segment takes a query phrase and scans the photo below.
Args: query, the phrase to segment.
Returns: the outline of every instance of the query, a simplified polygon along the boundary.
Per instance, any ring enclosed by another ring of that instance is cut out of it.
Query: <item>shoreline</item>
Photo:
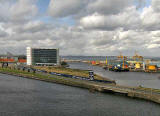
[[[124,95],[124,96],[132,98],[141,99],[154,102],[160,104],[160,89],[156,89],[140,87],[132,87],[122,86],[114,84],[109,84],[98,82],[94,82],[83,80],[69,78],[63,77],[52,76],[48,75],[36,74],[27,72],[23,72],[18,70],[4,69],[2,70],[1,68],[0,73],[9,75],[21,77],[31,79],[37,80],[54,83],[66,85],[76,87],[87,89],[92,92],[97,91],[97,92],[108,93]]]
[[[51,72],[60,73],[64,74],[77,76],[89,78],[88,75],[89,77],[88,70],[76,69],[67,68],[63,67],[46,67],[48,66],[45,67],[37,66],[32,68],[48,71],[46,72]],[[94,74],[94,78],[98,80],[104,80],[108,81],[115,82],[115,81],[108,78],[103,77],[97,74]]]

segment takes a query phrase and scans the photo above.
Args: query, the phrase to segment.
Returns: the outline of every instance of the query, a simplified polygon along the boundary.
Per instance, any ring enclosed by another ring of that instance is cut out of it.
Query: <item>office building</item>
[[[59,65],[59,49],[55,49],[43,48],[35,48],[27,47],[27,65],[35,65],[48,66]]]

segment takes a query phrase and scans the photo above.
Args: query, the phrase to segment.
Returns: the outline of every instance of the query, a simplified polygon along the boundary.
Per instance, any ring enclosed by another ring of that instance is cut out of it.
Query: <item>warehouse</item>
[[[42,48],[35,48],[27,47],[27,65],[33,65],[48,66],[59,65],[59,49]]]

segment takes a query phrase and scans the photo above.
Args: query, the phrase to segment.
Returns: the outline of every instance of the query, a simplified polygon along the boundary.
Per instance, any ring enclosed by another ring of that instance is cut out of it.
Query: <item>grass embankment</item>
[[[43,81],[56,83],[61,84],[72,86],[83,88],[89,89],[94,87],[92,82],[87,81],[83,80],[69,78],[57,76],[55,75],[56,76],[44,74],[35,73],[27,72],[19,70],[12,69],[8,68],[0,68],[0,73],[8,74],[17,76],[21,76],[22,77],[34,79]]]
[[[151,88],[141,87],[136,87],[135,89],[144,91],[151,92],[159,93],[160,95],[160,89]]]
[[[62,67],[49,67],[45,66],[47,67],[42,66],[44,67],[36,66],[37,67],[33,67],[37,69],[46,70],[48,72],[53,72],[66,74],[71,75],[77,76],[88,77],[89,79],[89,75],[87,70],[73,69]],[[96,74],[94,74],[94,78],[98,80],[107,80],[111,81],[111,80],[100,76]]]

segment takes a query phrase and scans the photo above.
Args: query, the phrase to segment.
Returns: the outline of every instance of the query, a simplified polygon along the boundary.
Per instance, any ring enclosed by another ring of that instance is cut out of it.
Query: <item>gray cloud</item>
[[[31,19],[36,15],[38,10],[36,4],[35,6],[36,0],[32,1],[33,0],[5,0],[5,1],[3,0],[1,1],[0,2],[0,9],[1,7],[0,16],[0,22],[8,22],[19,23],[23,23]]]
[[[35,4],[34,5],[32,0],[18,0],[16,3],[11,6],[10,10],[11,16],[11,20],[19,22],[24,21],[29,19],[33,19],[31,18],[37,14],[37,10],[38,10]]]
[[[129,6],[133,3],[133,0],[101,0],[68,0],[51,0],[49,6],[48,12],[51,16],[56,17],[63,17],[72,16],[74,15],[76,17],[82,16],[86,16],[88,14],[98,12],[96,13],[105,14],[116,14],[120,12],[124,9]]]
[[[160,12],[160,1],[158,0],[152,0],[151,4],[153,8],[156,12]]]
[[[52,28],[48,25],[47,25],[44,23],[40,21],[33,21],[29,22],[25,24],[24,24],[23,28],[21,25],[13,25],[13,28],[15,32],[20,33],[26,33],[24,32],[29,33],[33,33],[45,31],[48,31],[49,28]]]
[[[48,11],[51,16],[56,17],[64,17],[77,14],[79,12],[88,4],[86,3],[90,0],[68,0],[70,1],[66,0],[51,0],[50,2]]]
[[[122,11],[127,7],[131,5],[132,2],[133,4],[133,0],[95,0],[91,2],[90,1],[90,5],[89,3],[87,9],[88,10],[92,13],[96,13],[95,12],[102,14],[116,14]]]
[[[1,30],[0,31],[0,37],[6,37],[8,34],[5,32]]]
[[[118,14],[117,16],[116,14],[110,15],[103,15],[96,13],[89,16],[83,17],[80,19],[80,24],[85,27],[83,28],[95,29],[110,30],[114,30],[118,28],[122,28],[121,27],[127,30],[128,29],[138,29],[140,25],[141,21],[140,20],[140,16],[138,12],[137,10],[136,12],[136,7],[128,7],[130,8],[126,8],[123,12]]]
[[[151,6],[147,8],[142,9],[144,10],[143,11],[140,16],[142,24],[141,27],[143,29],[151,31],[159,30],[160,28],[159,29],[160,25],[160,19],[159,21],[160,16],[160,12],[156,12],[155,13],[154,8],[155,7]]]
[[[18,54],[25,54],[26,50],[24,49],[28,46],[37,47],[51,47],[60,48],[60,54],[63,55],[117,55],[121,51],[127,55],[133,55],[134,51],[137,50],[143,55],[160,55],[154,53],[159,52],[160,42],[160,23],[159,19],[160,17],[159,8],[159,4],[156,0],[152,0],[152,4],[148,7],[146,7],[140,11],[136,10],[137,6],[131,2],[134,1],[124,0],[61,0],[51,0],[48,10],[49,15],[54,18],[47,22],[41,21],[37,16],[37,10],[36,1],[28,0],[23,1],[21,0],[12,0],[12,2],[9,0],[0,1],[0,43],[1,47],[0,49],[1,53],[8,51]],[[59,21],[65,17],[69,17],[77,23],[73,25],[61,24],[60,25],[55,22],[55,16]],[[47,12],[45,16],[48,16]]]

